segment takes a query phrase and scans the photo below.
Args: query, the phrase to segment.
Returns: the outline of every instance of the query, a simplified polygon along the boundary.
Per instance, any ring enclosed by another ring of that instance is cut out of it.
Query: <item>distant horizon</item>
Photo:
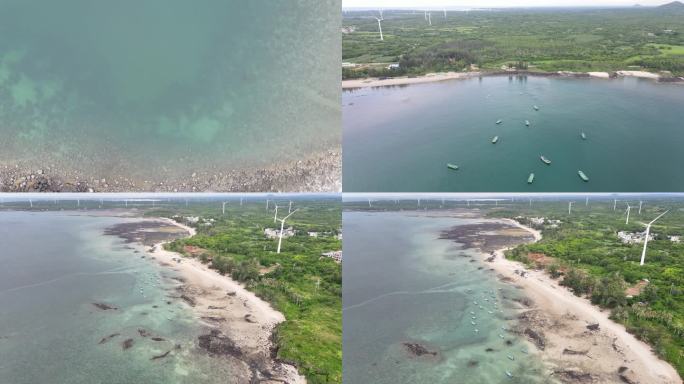
[[[593,8],[604,7],[616,7],[620,8],[631,7],[638,5],[646,7],[654,7],[666,4],[672,2],[667,0],[650,0],[636,1],[614,0],[603,0],[599,2],[592,0],[527,0],[517,1],[512,4],[507,0],[485,0],[476,2],[472,0],[431,0],[427,1],[413,0],[342,0],[342,9],[374,9],[378,8],[387,9],[436,9],[440,10],[444,9],[451,10],[495,8],[552,8],[589,7]]]

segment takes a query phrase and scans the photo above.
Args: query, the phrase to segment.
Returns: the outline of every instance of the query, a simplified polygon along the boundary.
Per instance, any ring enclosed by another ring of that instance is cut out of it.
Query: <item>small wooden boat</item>
[[[542,154],[540,157],[541,161],[548,165],[552,164],[551,163],[551,161],[544,156]]]
[[[494,136],[491,142],[493,143],[491,144],[496,144],[498,142],[499,138],[499,136],[495,136],[495,138]]]
[[[451,163],[447,163],[447,168],[451,169],[452,170],[458,170],[459,168],[459,166]]]
[[[528,176],[527,182],[528,184],[532,184],[534,180],[535,176],[535,174],[534,173],[530,173],[529,178]]]
[[[582,172],[584,171],[578,170],[578,174],[581,179],[586,182],[590,181],[589,180],[589,178]]]

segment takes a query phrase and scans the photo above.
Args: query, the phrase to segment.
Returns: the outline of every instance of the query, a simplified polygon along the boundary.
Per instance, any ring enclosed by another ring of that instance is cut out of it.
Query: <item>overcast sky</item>
[[[635,4],[648,5],[660,5],[668,2],[671,0],[342,0],[344,8],[369,7],[375,8],[410,7],[419,9],[428,8],[459,7],[486,8],[489,7],[512,7],[557,6],[631,6]]]

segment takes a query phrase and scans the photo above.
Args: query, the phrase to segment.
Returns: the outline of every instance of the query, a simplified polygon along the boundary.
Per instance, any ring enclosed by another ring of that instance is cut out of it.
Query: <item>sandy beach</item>
[[[500,279],[521,288],[531,302],[520,310],[520,323],[518,332],[529,337],[528,329],[532,329],[544,341],[542,350],[538,350],[554,376],[564,382],[611,383],[644,383],[681,384],[682,380],[672,366],[657,357],[646,343],[639,341],[622,326],[609,319],[609,312],[591,304],[589,300],[576,296],[542,271],[530,270],[520,263],[504,259],[504,248],[495,252],[496,257],[489,264],[495,271]],[[512,220],[502,220],[507,223],[528,231],[533,235],[536,242],[542,238],[540,232],[524,226]],[[587,325],[594,325],[591,330]],[[523,277],[521,271],[525,272]]]
[[[344,80],[342,82],[342,89],[350,89],[371,87],[394,86],[427,83],[450,80],[464,79],[481,76],[514,75],[525,75],[579,77],[588,77],[606,79],[617,76],[628,77],[634,77],[657,80],[662,77],[658,74],[645,71],[617,71],[611,74],[610,72],[572,72],[568,71],[550,72],[520,72],[512,71],[508,73],[504,72],[460,72],[432,73],[420,76],[410,77],[406,76],[382,79],[376,78],[371,78]]]
[[[346,80],[342,80],[342,88],[347,89],[388,86],[405,85],[426,83],[449,80],[462,79],[480,76],[480,72],[448,72],[446,73],[432,73],[421,76],[413,77],[399,77],[383,79],[373,78]]]
[[[181,299],[191,306],[199,321],[203,322],[211,330],[210,334],[200,337],[200,347],[211,353],[225,357],[235,368],[234,372],[245,372],[234,380],[238,383],[277,383],[304,384],[307,380],[298,373],[294,366],[273,360],[271,356],[273,345],[271,341],[273,330],[277,325],[285,320],[284,316],[254,294],[229,277],[220,274],[195,259],[185,258],[176,253],[165,250],[162,242],[154,245],[149,252],[150,257],[157,261],[162,266],[179,272],[182,279],[181,284],[177,289]],[[169,219],[156,219],[157,221],[182,228],[192,236],[196,233],[194,229]]]

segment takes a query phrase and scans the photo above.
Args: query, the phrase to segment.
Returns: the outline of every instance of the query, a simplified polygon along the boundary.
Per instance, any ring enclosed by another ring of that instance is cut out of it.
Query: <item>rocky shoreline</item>
[[[231,374],[231,383],[247,384],[260,383],[278,383],[303,384],[307,381],[297,371],[296,366],[275,359],[276,349],[273,337],[276,325],[285,320],[283,316],[246,289],[226,276],[222,276],[193,260],[187,259],[163,249],[163,244],[174,239],[194,234],[194,230],[167,219],[147,219],[113,226],[105,230],[107,235],[118,236],[128,243],[137,243],[149,247],[145,257],[155,261],[163,268],[170,268],[180,274],[172,279],[177,283],[168,296],[168,304],[174,301],[181,301],[192,310],[203,329],[195,344],[196,352],[206,354],[214,358],[223,359]],[[150,360],[160,360],[172,355],[176,344],[163,353],[151,357]],[[138,329],[140,337],[156,340],[152,332]],[[106,343],[120,335],[112,334],[101,339],[99,343]],[[92,303],[97,309],[104,310],[109,307],[106,303]],[[132,345],[135,339],[123,340]]]
[[[341,149],[331,149],[299,160],[280,163],[263,167],[227,169],[216,169],[208,163],[206,170],[193,171],[181,177],[164,176],[164,172],[159,171],[157,179],[135,179],[123,168],[116,166],[109,167],[118,170],[112,171],[107,175],[93,174],[93,170],[76,170],[67,165],[61,166],[50,160],[40,162],[43,166],[36,166],[22,161],[0,164],[0,192],[208,192],[341,192]]]

